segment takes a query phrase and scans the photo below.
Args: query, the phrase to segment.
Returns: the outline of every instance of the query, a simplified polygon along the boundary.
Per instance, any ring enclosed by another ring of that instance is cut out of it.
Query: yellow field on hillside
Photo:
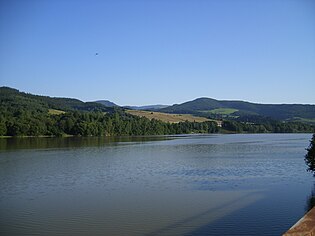
[[[146,111],[132,110],[127,110],[126,112],[133,115],[137,116],[144,117],[151,119],[155,119],[160,120],[164,122],[175,123],[183,122],[187,121],[192,122],[199,122],[210,121],[212,120],[203,117],[199,117],[187,114],[172,114],[157,112]]]
[[[64,114],[66,112],[59,110],[53,109],[49,109],[48,112],[49,114],[56,115]]]

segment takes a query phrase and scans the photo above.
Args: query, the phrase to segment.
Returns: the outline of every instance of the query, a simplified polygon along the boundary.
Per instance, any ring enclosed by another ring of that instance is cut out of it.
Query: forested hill
[[[192,114],[204,115],[205,116],[213,114],[221,114],[228,115],[232,117],[249,116],[260,116],[269,117],[273,119],[291,121],[300,121],[307,120],[315,122],[315,105],[289,104],[259,104],[241,101],[221,101],[209,98],[198,98],[198,99],[180,104],[176,104],[159,110],[161,112],[171,113]]]
[[[48,111],[48,109],[53,109],[65,111],[77,110],[80,111],[101,111],[105,112],[112,111],[114,108],[107,107],[101,104],[94,102],[83,102],[77,99],[69,98],[64,98],[44,96],[35,95],[19,91],[19,90],[7,87],[0,87],[0,101],[1,111],[13,108],[17,110],[20,109],[26,109],[29,111]]]
[[[180,134],[187,133],[213,133],[219,130],[216,123],[212,121],[208,121],[200,123],[192,122],[185,122],[173,124],[163,122],[159,120],[135,116],[125,113],[123,109],[118,107],[107,107],[101,104],[90,102],[85,103],[77,99],[63,98],[56,98],[34,95],[18,91],[18,90],[6,87],[0,87],[0,136],[58,136],[69,135],[92,136],[111,136],[146,135]]]
[[[118,105],[110,101],[106,100],[100,100],[96,101],[93,102],[101,104],[107,107],[118,107]]]
[[[223,127],[219,127],[217,122],[209,120],[202,122],[195,121],[191,122],[186,121],[177,123],[168,123],[154,118],[150,119],[144,117],[136,116],[126,113],[123,108],[115,107],[107,107],[97,103],[87,102],[86,103],[76,99],[64,98],[56,98],[34,95],[18,91],[18,90],[6,87],[0,87],[0,136],[38,136],[42,135],[49,136],[79,135],[86,136],[109,136],[142,135],[156,135],[175,134],[231,132],[235,133],[244,132],[248,133],[283,132],[314,132],[314,126],[297,122],[284,122],[268,120],[258,120],[255,122],[239,121],[224,119],[221,123]],[[237,110],[229,108],[228,111],[231,112]],[[198,109],[205,109],[201,105]]]

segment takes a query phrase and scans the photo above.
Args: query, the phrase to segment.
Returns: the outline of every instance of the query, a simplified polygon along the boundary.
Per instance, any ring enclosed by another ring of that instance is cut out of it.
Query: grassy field
[[[218,114],[225,115],[229,115],[233,113],[238,111],[237,109],[229,108],[217,108],[219,109],[215,109],[207,111],[202,111],[204,112],[208,112],[212,114]]]
[[[59,110],[53,109],[49,109],[48,113],[52,115],[58,115],[63,114],[66,112]]]
[[[295,117],[292,119],[288,121],[294,121],[306,123],[311,124],[315,124],[315,119],[310,119],[298,117]]]
[[[172,114],[157,112],[144,111],[134,110],[127,110],[126,112],[133,115],[144,117],[151,119],[155,119],[163,121],[163,122],[176,123],[187,121],[192,122],[199,122],[210,121],[212,120],[202,117],[197,117],[192,115],[186,114]]]

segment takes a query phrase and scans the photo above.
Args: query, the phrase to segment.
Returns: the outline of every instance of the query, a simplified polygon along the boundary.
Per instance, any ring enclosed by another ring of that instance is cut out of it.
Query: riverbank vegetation
[[[155,119],[149,119],[145,117],[140,117],[129,114],[122,111],[116,111],[111,113],[107,113],[96,111],[91,112],[79,111],[73,111],[57,114],[53,114],[46,112],[30,112],[27,110],[20,110],[12,113],[1,114],[0,121],[0,136],[35,136],[46,135],[59,136],[70,135],[93,136],[139,135],[155,135],[178,134],[201,133],[266,133],[270,132],[279,133],[306,132],[313,132],[315,128],[307,124],[297,123],[286,123],[276,122],[264,124],[249,124],[226,120],[222,122],[222,127],[218,127],[217,123],[213,121],[197,122],[187,122],[171,123],[165,122]]]
[[[143,117],[138,117],[119,111],[112,113],[105,114],[101,112],[84,112],[75,111],[57,115],[38,113],[21,112],[11,117],[4,122],[2,117],[0,125],[0,136],[29,136],[50,135],[57,136],[70,135],[93,136],[109,136],[132,135],[153,135],[176,134],[201,133],[217,133],[219,130],[215,122],[210,121],[200,123],[194,122],[167,123],[154,119],[150,119]]]

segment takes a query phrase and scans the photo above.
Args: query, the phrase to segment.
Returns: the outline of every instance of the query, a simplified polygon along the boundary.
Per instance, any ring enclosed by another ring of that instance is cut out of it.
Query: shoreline
[[[79,135],[73,135],[65,134],[60,136],[54,135],[48,135],[28,136],[24,136],[26,135],[20,136],[0,136],[0,139],[22,138],[59,138],[78,137],[137,137],[160,136],[164,136],[183,135],[200,135],[207,134],[205,135],[214,134],[313,134],[313,132],[265,132],[259,133],[239,132],[230,132],[226,131],[228,132],[207,133],[189,133],[173,134],[169,134],[143,135],[105,135],[95,136],[91,135],[87,136]]]

